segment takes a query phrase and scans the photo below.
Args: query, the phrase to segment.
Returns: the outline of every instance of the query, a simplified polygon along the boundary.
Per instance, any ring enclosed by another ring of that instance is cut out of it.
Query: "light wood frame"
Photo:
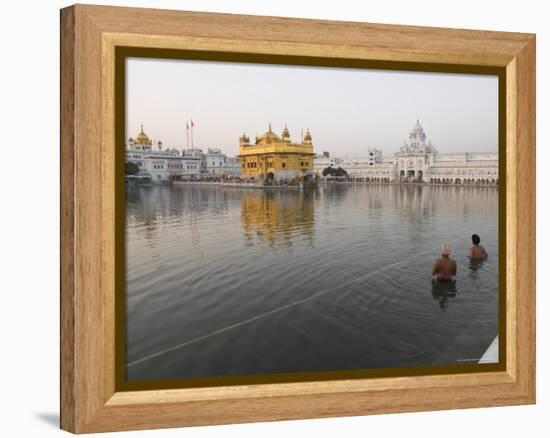
[[[77,433],[261,421],[524,404],[535,403],[535,35],[525,34],[282,18],[78,5],[61,10],[61,428]],[[506,370],[498,372],[363,379],[124,392],[115,392],[114,347],[115,320],[114,277],[115,230],[114,223],[114,55],[116,46],[126,46],[304,56],[501,67],[506,69],[506,186],[506,239]]]

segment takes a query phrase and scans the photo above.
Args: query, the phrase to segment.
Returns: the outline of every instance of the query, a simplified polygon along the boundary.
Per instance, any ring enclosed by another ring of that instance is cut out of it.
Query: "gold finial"
[[[269,122],[268,126],[269,130],[268,128],[268,132],[272,132],[271,122],[270,124]]]
[[[311,133],[310,132],[309,127],[307,127],[306,132],[304,137],[304,141],[308,143],[311,143],[312,139]]]
[[[141,124],[141,133],[145,132],[143,130],[143,124]]]
[[[284,128],[281,135],[283,139],[289,139],[290,135],[287,125],[286,121],[284,127]]]

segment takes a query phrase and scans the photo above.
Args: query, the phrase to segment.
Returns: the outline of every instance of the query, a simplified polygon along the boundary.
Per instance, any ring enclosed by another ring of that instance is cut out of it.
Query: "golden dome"
[[[269,124],[269,128],[268,131],[263,134],[258,138],[257,137],[256,143],[270,143],[280,141],[280,138],[273,132],[271,128],[271,124]]]
[[[264,139],[262,138],[268,139],[266,138],[277,140],[280,138],[273,132],[269,132],[269,131],[265,133],[259,138]]]
[[[148,136],[147,135],[143,130],[143,125],[141,125],[141,130],[137,135],[135,139],[135,143],[137,144],[146,145],[151,145],[152,143]]]

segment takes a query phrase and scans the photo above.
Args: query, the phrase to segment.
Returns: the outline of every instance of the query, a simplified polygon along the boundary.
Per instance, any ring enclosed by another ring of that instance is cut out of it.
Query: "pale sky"
[[[440,152],[481,152],[498,150],[498,76],[387,71],[377,70],[268,65],[220,62],[144,59],[127,59],[126,95],[126,138],[135,136],[143,122],[145,132],[156,141],[161,140],[165,147],[186,148],[186,121],[194,119],[194,147],[216,147],[232,157],[238,154],[239,137],[244,131],[252,139],[268,130],[268,122],[278,135],[286,122],[293,141],[299,141],[301,129],[310,128],[315,152],[329,151],[331,156],[348,157],[366,156],[368,147],[382,148],[385,156],[397,152],[418,118],[425,130],[427,137]]]

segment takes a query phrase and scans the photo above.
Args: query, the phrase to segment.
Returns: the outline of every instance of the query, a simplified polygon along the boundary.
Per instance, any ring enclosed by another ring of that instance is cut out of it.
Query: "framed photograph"
[[[78,433],[535,403],[535,35],[528,34],[82,5],[61,10],[61,428]]]

